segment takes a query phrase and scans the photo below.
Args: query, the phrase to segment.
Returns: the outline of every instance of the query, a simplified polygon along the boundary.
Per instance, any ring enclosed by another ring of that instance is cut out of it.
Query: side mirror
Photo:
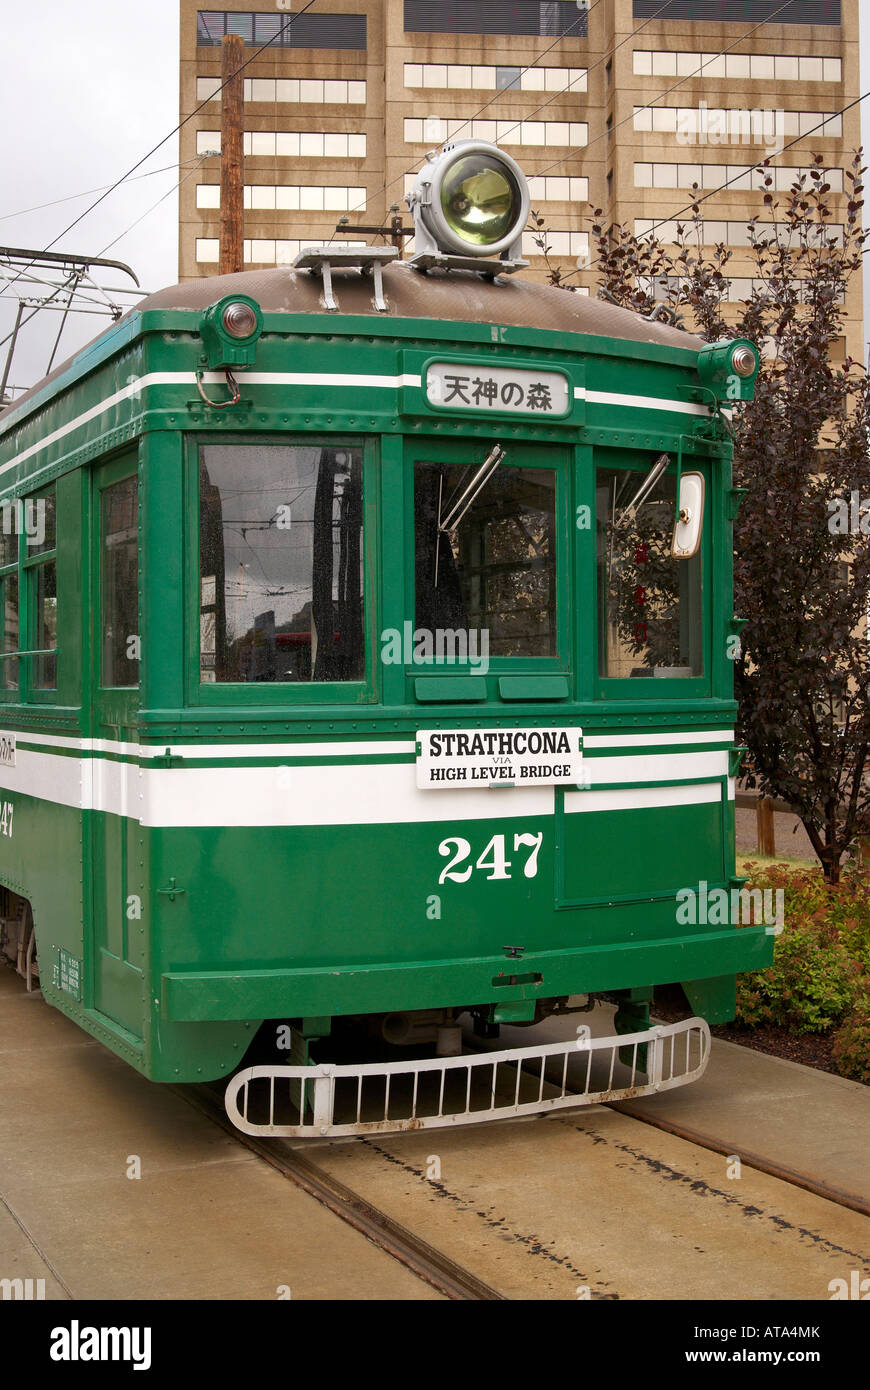
[[[703,474],[692,472],[686,472],[681,475],[679,485],[679,495],[677,501],[677,513],[674,530],[671,553],[675,559],[683,560],[692,558],[697,552],[700,545],[703,523],[705,486]]]

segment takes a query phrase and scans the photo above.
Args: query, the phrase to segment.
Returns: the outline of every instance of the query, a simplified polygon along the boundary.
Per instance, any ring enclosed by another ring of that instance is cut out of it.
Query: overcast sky
[[[151,0],[145,5],[109,0],[44,0],[32,7],[3,0],[0,52],[0,114],[5,135],[0,186],[0,245],[46,248],[94,198],[74,196],[113,182],[172,130],[178,119],[178,0]],[[55,247],[73,253],[99,254],[123,232],[124,236],[106,254],[131,265],[145,289],[154,290],[177,280],[177,141],[173,135],[137,173],[164,170],[125,183],[65,236]],[[23,332],[12,369],[11,384],[27,386],[44,373],[61,316],[44,310]],[[107,320],[78,316],[65,327],[58,362],[93,336]],[[870,0],[858,0],[862,18],[862,91],[870,89]],[[12,328],[16,304],[8,291],[0,299],[0,339]],[[870,149],[870,100],[864,104],[864,145]],[[62,198],[73,200],[22,215],[24,210]],[[134,228],[132,224],[165,195],[165,199]],[[127,283],[111,271],[113,285]],[[0,348],[0,371],[5,357],[6,347]],[[864,298],[870,306],[870,282]]]

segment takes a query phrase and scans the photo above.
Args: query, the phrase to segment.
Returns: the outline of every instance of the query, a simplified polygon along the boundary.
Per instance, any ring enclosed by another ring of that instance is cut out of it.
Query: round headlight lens
[[[448,225],[457,236],[470,244],[486,246],[501,241],[511,232],[522,206],[520,190],[516,179],[503,163],[494,157],[478,153],[459,158],[445,173],[441,187],[441,207]]]
[[[756,370],[756,356],[752,349],[747,346],[738,346],[732,354],[731,361],[733,370],[741,377],[748,377]]]
[[[227,305],[224,309],[221,316],[223,326],[227,333],[236,338],[242,339],[251,336],[257,329],[257,316],[253,308],[245,302],[239,301]]]

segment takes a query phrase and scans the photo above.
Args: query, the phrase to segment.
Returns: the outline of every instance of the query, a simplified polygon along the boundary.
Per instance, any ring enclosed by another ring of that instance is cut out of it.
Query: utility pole
[[[242,66],[244,59],[244,44],[242,36],[227,34],[222,39],[221,174],[221,197],[219,271],[221,275],[243,271],[243,195],[244,181],[243,146],[244,112]]]

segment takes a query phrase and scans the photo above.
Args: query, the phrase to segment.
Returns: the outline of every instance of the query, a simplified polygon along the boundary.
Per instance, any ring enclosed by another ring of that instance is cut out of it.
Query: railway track
[[[870,1218],[870,1202],[860,1196],[840,1190],[734,1144],[727,1144],[691,1127],[653,1116],[628,1101],[614,1103],[611,1108],[649,1126],[724,1156],[736,1154],[744,1165]]]
[[[588,1256],[588,1240],[562,1240],[559,1220],[546,1238],[546,1215],[534,1193],[565,1182],[566,1172],[581,1180],[580,1206],[627,1168],[634,1167],[633,1184],[646,1184],[655,1209],[655,1187],[682,1194],[682,1213],[675,1215],[675,1229],[689,1217],[685,1238],[700,1213],[686,1210],[704,1198],[703,1228],[712,1213],[722,1248],[745,1241],[747,1229],[764,1243],[763,1225],[782,1247],[769,1272],[760,1271],[756,1297],[782,1296],[771,1292],[802,1247],[809,1265],[818,1264],[818,1297],[826,1297],[828,1273],[837,1273],[839,1259],[861,1260],[860,1231],[851,1215],[870,1216],[867,1202],[751,1153],[740,1152],[740,1161],[759,1175],[751,1181],[751,1202],[738,1198],[734,1187],[711,1180],[717,1174],[703,1154],[730,1157],[736,1149],[698,1131],[641,1113],[629,1102],[537,1120],[442,1132],[412,1132],[379,1136],[378,1140],[324,1141],[317,1145],[318,1162],[280,1140],[261,1140],[238,1132],[224,1113],[219,1087],[181,1087],[185,1098],[219,1127],[449,1300],[492,1301],[531,1296],[514,1277],[517,1263],[526,1265],[520,1276],[539,1297],[566,1297],[567,1278],[589,1282],[589,1298],[658,1297],[636,1291],[631,1281],[605,1267],[622,1259],[606,1242],[596,1253],[599,1273],[587,1271],[578,1249]],[[497,1210],[479,1198],[479,1178],[495,1160],[520,1199]],[[427,1181],[421,1147],[441,1149],[452,1181]],[[640,1144],[635,1133],[614,1132],[606,1115],[659,1132],[665,1144]],[[843,1210],[843,1219],[820,1207],[815,1198]],[[482,1278],[466,1265],[477,1264],[490,1278]],[[539,1125],[540,1143],[528,1141]],[[531,1195],[527,1211],[521,1192]],[[514,1252],[499,1247],[516,1243]]]
[[[227,1118],[219,1094],[208,1085],[180,1088],[185,1099],[248,1150],[256,1154],[285,1177],[449,1299],[471,1301],[501,1301],[505,1296],[395,1220],[317,1165],[279,1141],[262,1141],[239,1132]]]

